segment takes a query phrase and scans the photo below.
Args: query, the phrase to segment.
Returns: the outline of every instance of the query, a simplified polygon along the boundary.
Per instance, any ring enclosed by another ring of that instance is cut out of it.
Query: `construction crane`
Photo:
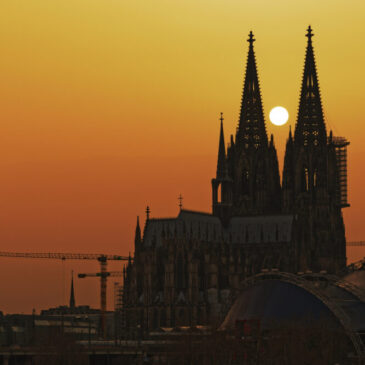
[[[107,261],[130,261],[133,259],[129,256],[112,255],[102,254],[91,254],[69,253],[29,253],[21,252],[23,253],[13,252],[0,252],[0,257],[20,258],[41,259],[71,260],[95,260],[99,261],[100,265],[100,272],[95,274],[79,274],[79,277],[95,276],[100,277],[100,281],[101,285],[100,289],[100,300],[101,322],[101,332],[104,338],[105,336],[105,322],[106,304],[106,300],[107,276],[120,276],[123,274],[120,272],[107,272]]]
[[[101,271],[97,273],[79,273],[78,276],[79,278],[94,277],[100,277],[100,309],[101,307],[100,326],[102,331],[105,335],[106,323],[107,298],[107,277],[119,277],[124,274],[120,271],[112,271],[110,272],[106,271],[106,265],[101,265]]]

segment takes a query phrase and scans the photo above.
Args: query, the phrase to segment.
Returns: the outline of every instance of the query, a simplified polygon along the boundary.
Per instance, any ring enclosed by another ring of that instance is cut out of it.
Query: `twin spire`
[[[252,31],[250,31],[248,41],[249,45],[249,49],[246,68],[246,73],[243,90],[240,115],[236,138],[236,142],[244,148],[246,149],[250,147],[257,149],[260,147],[267,147],[268,141],[265,124],[257,71],[253,44],[255,41]],[[217,168],[217,179],[223,179],[227,177],[227,168],[223,124],[223,113],[221,113],[220,122],[220,133],[218,157]]]
[[[220,120],[221,124],[220,125],[220,136],[219,143],[218,156],[217,169],[217,173],[216,175],[218,179],[223,179],[225,178],[227,173],[225,145],[223,123],[224,118],[223,117],[223,113],[221,113]]]
[[[323,114],[318,81],[313,48],[312,41],[313,34],[311,26],[309,25],[306,36],[308,39],[302,85],[301,89],[299,110],[294,135],[295,142],[305,146],[312,145],[326,144],[327,136]],[[236,137],[236,143],[242,146],[246,149],[250,147],[257,149],[268,145],[268,140],[266,129],[260,90],[253,44],[255,41],[252,31],[250,31],[248,40],[249,46],[246,69],[238,127]],[[226,171],[226,158],[223,127],[223,118],[221,112],[221,119],[219,149],[218,155],[217,174],[217,178],[224,178]],[[290,130],[290,139],[292,138]]]

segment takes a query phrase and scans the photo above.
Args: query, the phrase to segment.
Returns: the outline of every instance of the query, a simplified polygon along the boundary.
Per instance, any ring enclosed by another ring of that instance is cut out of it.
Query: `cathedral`
[[[135,236],[135,251],[124,270],[123,310],[126,330],[148,331],[161,327],[209,325],[218,324],[224,317],[238,293],[243,279],[268,269],[292,273],[313,271],[318,272],[339,273],[346,265],[346,244],[344,223],[341,209],[347,206],[346,139],[327,132],[322,107],[312,41],[313,34],[310,26],[306,34],[307,44],[297,119],[294,132],[290,130],[286,144],[283,173],[280,179],[277,155],[273,135],[267,136],[254,50],[254,38],[251,31],[248,40],[248,53],[239,119],[236,134],[232,135],[226,149],[223,127],[223,117],[221,117],[216,176],[212,180],[212,214],[181,209],[176,218],[151,218],[148,206],[147,219],[142,233],[138,218]]]

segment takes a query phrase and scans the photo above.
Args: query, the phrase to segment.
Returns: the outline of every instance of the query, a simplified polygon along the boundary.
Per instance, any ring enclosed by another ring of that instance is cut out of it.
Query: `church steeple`
[[[264,118],[260,91],[253,44],[255,40],[252,31],[249,33],[249,48],[246,68],[246,72],[243,90],[239,123],[236,139],[236,143],[242,144],[244,148],[255,147],[253,148],[266,147],[268,142]]]
[[[75,300],[74,287],[73,276],[73,272],[72,270],[71,286],[70,292],[70,296],[69,307],[71,308],[75,308]]]
[[[255,40],[251,30],[248,40],[249,45],[239,121],[235,140],[232,138],[226,155],[225,150],[222,122],[218,158],[217,178],[212,180],[213,194],[213,214],[218,216],[227,224],[230,217],[235,216],[243,216],[253,214],[270,214],[280,211],[280,180],[276,150],[272,136],[269,144],[266,130],[257,70],[253,44]],[[219,195],[219,186],[223,187]]]
[[[326,129],[323,114],[317,75],[312,40],[313,35],[311,27],[309,25],[306,36],[308,39],[303,77],[301,89],[300,102],[298,116],[295,131],[295,144],[307,146],[312,145],[317,146],[319,145],[327,145]]]
[[[230,216],[231,210],[231,180],[228,174],[228,170],[224,136],[223,125],[223,113],[221,113],[220,120],[220,134],[219,141],[218,156],[216,178],[212,178],[212,200],[213,214],[220,217],[223,223],[223,224],[227,224]]]
[[[291,132],[287,141],[284,163],[282,187],[282,213],[294,215],[292,232],[294,253],[296,252],[294,271],[318,271],[325,270],[330,273],[335,273],[345,268],[346,254],[346,243],[341,208],[338,203],[339,166],[342,162],[338,160],[336,149],[331,136],[328,141],[322,108],[312,41],[312,29],[309,25],[306,36],[308,38],[298,114],[293,140]]]
[[[283,199],[282,204],[283,213],[289,213],[293,211],[294,207],[293,208],[294,198],[293,196],[294,192],[294,181],[295,175],[294,152],[295,154],[294,147],[294,143],[292,135],[291,126],[289,132],[289,136],[286,143],[286,148],[285,152],[283,172],[282,179],[282,187],[283,191],[282,198]]]
[[[220,127],[220,135],[218,152],[217,171],[217,179],[222,179],[226,177],[227,172],[226,159],[225,144],[223,126],[223,113],[221,113],[220,122],[221,122]]]

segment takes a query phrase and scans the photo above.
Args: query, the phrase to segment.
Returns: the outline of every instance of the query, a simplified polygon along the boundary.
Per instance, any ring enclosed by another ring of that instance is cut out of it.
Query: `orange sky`
[[[310,0],[300,1],[278,0],[186,0],[182,1],[160,0],[16,0],[0,2],[0,234],[1,250],[127,253],[131,251],[136,214],[143,216],[146,204],[150,204],[153,216],[170,216],[178,213],[177,195],[183,193],[186,208],[210,211],[210,180],[215,172],[218,140],[219,112],[224,111],[226,136],[234,132],[238,117],[247,49],[246,36],[252,28],[256,37],[255,48],[266,118],[272,106],[282,105],[290,111],[289,123],[283,127],[268,126],[268,132],[274,133],[281,166],[283,150],[289,127],[295,124],[306,42],[305,31],[310,23],[315,33],[314,44],[323,104],[328,127],[337,135],[346,136],[351,142],[349,149],[349,200],[352,206],[344,211],[348,240],[365,240],[365,229],[361,213],[365,209],[363,159],[365,150],[363,116],[365,37],[364,15],[365,3],[361,0]],[[7,312],[30,312],[34,307],[38,310],[63,303],[68,294],[70,272],[98,271],[97,263],[43,261],[0,259],[0,310]],[[99,306],[98,282],[93,278],[75,281],[77,303]],[[348,254],[351,260],[365,256],[364,249],[354,249]],[[115,263],[109,267],[115,271],[121,266]]]

